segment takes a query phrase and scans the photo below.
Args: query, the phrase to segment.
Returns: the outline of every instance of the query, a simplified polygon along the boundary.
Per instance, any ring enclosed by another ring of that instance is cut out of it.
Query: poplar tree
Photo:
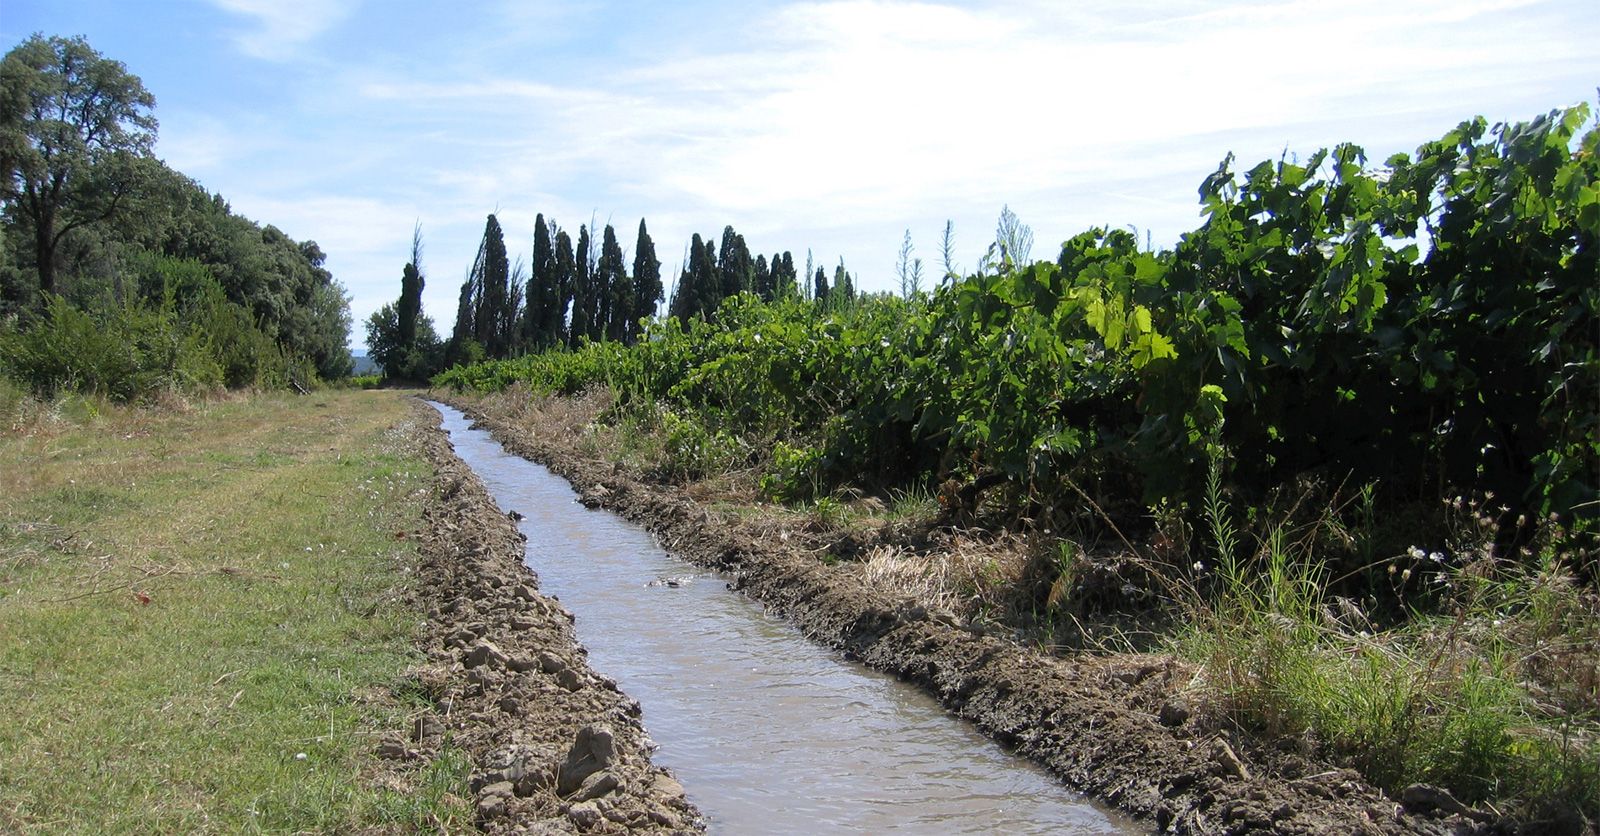
[[[628,343],[634,342],[640,333],[639,318],[646,316],[653,316],[664,291],[660,273],[660,263],[656,256],[654,244],[647,231],[645,221],[641,219],[635,249],[633,272],[633,311],[625,333]]]
[[[846,269],[842,257],[835,271],[833,285],[829,296],[834,300],[836,307],[843,307],[853,302],[855,295],[853,279]]]
[[[426,283],[420,267],[421,256],[423,247],[419,222],[414,228],[410,262],[406,264],[403,273],[400,298],[397,304],[398,331],[397,340],[402,351],[409,351],[416,347],[417,337],[417,323],[421,310],[421,295]]]

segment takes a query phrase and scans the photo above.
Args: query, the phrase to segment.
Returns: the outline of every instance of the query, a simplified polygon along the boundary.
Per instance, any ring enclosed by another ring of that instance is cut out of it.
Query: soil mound
[[[734,586],[792,621],[813,639],[920,686],[994,738],[1048,768],[1070,786],[1152,822],[1162,833],[1293,833],[1434,834],[1471,832],[1485,825],[1438,805],[1407,805],[1386,796],[1353,771],[1302,758],[1294,741],[1250,747],[1203,723],[1179,692],[1189,676],[1175,660],[1159,656],[1052,657],[933,612],[909,599],[898,600],[788,544],[714,516],[677,487],[658,484],[577,452],[571,434],[528,426],[485,412],[481,403],[450,398],[512,452],[543,464],[572,483],[588,505],[607,508],[654,531],[665,547],[692,561],[731,574]]]
[[[447,743],[465,750],[470,757],[478,823],[486,832],[611,833],[627,831],[696,832],[704,827],[676,779],[649,760],[652,746],[639,721],[639,704],[619,691],[614,682],[590,668],[573,629],[573,615],[557,601],[540,593],[537,575],[523,564],[524,541],[513,520],[498,508],[477,476],[455,456],[434,410],[418,402],[417,445],[434,467],[435,476],[420,530],[396,534],[417,539],[420,555],[415,605],[428,615],[421,644],[428,661],[409,673],[402,688],[427,706],[406,735],[381,742],[379,756],[402,761],[431,756]]]

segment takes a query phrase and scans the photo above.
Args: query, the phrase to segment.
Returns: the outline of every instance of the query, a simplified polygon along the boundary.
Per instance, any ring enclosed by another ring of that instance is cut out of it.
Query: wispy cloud
[[[1409,149],[1472,114],[1516,119],[1592,94],[1600,63],[1589,45],[1600,33],[1586,0],[1311,0],[1218,4],[1204,0],[1003,0],[993,3],[827,0],[770,5],[729,4],[674,13],[673,31],[619,29],[615,5],[504,1],[486,6],[468,30],[440,17],[423,56],[333,48],[372,22],[350,1],[209,0],[251,20],[239,43],[250,54],[281,59],[319,41],[315,93],[297,92],[324,110],[245,121],[194,122],[195,136],[176,137],[169,121],[162,149],[230,175],[236,186],[215,181],[242,210],[323,244],[335,272],[352,287],[357,321],[391,297],[414,219],[422,218],[431,265],[426,304],[436,318],[449,319],[458,272],[470,263],[486,212],[499,210],[513,251],[527,248],[535,211],[575,228],[597,210],[629,228],[643,214],[669,263],[688,236],[735,224],[760,251],[814,247],[820,262],[844,257],[870,288],[887,288],[901,234],[908,226],[927,259],[947,218],[957,225],[958,259],[970,265],[985,246],[1002,203],[1035,227],[1040,251],[1091,224],[1137,225],[1165,243],[1196,223],[1195,186],[1229,150],[1246,162],[1348,140],[1367,144],[1376,156]]]
[[[241,50],[252,57],[275,61],[287,60],[296,56],[301,48],[350,15],[360,0],[208,0],[216,7],[251,19],[255,28],[235,34],[235,41]]]

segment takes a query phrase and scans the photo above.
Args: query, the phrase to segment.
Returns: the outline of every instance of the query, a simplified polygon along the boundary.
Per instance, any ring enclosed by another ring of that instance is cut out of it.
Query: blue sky
[[[365,317],[397,294],[414,221],[424,228],[425,311],[446,331],[488,212],[498,213],[512,254],[528,254],[537,211],[573,232],[592,217],[613,222],[627,248],[646,217],[665,273],[674,274],[692,232],[715,236],[731,222],[761,254],[787,249],[831,267],[842,257],[866,290],[894,289],[894,259],[906,229],[933,274],[945,220],[954,221],[957,265],[971,267],[992,238],[997,214],[1006,203],[1035,231],[1035,256],[1049,257],[1060,241],[1091,225],[1135,226],[1161,246],[1197,224],[1196,187],[1230,150],[1245,164],[1352,140],[1377,161],[1436,137],[1469,116],[1519,120],[1598,96],[1600,9],[1593,0],[1347,0],[1343,2],[1212,3],[1193,0],[1005,0],[991,3],[833,2],[417,2],[362,0],[3,0],[0,39],[7,49],[33,32],[85,36],[100,53],[125,63],[157,98],[161,158],[228,199],[237,212],[323,245],[330,268],[351,293],[357,346]]]

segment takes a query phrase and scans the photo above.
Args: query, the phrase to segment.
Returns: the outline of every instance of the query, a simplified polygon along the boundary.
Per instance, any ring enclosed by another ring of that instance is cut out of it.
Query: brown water
[[[610,513],[584,508],[568,483],[536,464],[507,453],[454,408],[437,404],[458,455],[480,475],[501,507],[524,514],[520,527],[528,539],[526,562],[539,574],[542,589],[572,609],[591,664],[641,703],[646,729],[660,747],[654,760],[674,771],[715,832],[728,833],[1134,833],[1146,831],[1070,792],[1040,768],[1007,752],[919,690],[815,645],[753,601],[726,588],[724,579],[667,554],[648,533]],[[665,578],[690,578],[677,587],[650,583]]]

